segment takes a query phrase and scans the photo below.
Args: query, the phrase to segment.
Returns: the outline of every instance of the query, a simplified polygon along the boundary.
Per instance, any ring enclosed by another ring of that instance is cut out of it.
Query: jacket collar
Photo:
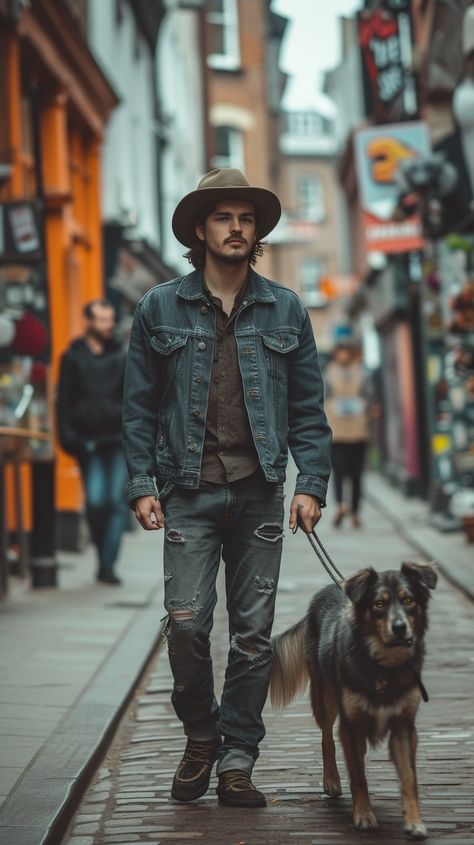
[[[272,292],[267,280],[250,268],[249,277],[249,292],[246,300],[266,303],[274,303],[276,299]],[[182,278],[178,286],[177,295],[186,300],[198,300],[204,298],[204,294],[202,282],[202,275],[201,271],[195,270]]]

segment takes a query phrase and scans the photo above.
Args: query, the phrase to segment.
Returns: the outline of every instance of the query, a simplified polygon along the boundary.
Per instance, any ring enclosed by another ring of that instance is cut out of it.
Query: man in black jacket
[[[58,428],[61,447],[78,460],[84,484],[87,517],[92,540],[97,549],[99,566],[96,579],[107,584],[121,584],[114,571],[126,518],[126,508],[123,501],[127,473],[121,446],[121,430],[122,400],[125,358],[123,350],[113,336],[115,323],[114,307],[107,301],[95,300],[85,305],[83,314],[87,325],[84,336],[73,341],[62,357],[57,402]]]

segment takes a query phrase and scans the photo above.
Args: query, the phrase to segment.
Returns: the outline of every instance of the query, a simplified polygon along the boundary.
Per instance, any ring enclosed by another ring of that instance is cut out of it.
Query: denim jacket
[[[216,337],[215,313],[204,295],[201,272],[194,272],[152,288],[139,302],[135,313],[129,347],[125,380],[122,436],[130,478],[125,494],[131,506],[138,497],[148,495],[163,497],[172,485],[193,489],[198,487],[205,432],[210,377]],[[245,402],[253,438],[263,472],[269,482],[284,482],[289,447],[298,469],[295,492],[315,495],[324,506],[330,469],[331,432],[323,408],[323,384],[310,320],[306,309],[293,291],[263,277],[251,269],[248,293],[237,314],[234,327]]]

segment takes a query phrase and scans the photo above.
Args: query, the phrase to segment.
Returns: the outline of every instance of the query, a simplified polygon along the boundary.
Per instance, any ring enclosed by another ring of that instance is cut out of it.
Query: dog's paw
[[[354,826],[358,829],[366,830],[370,829],[374,829],[378,827],[378,823],[375,814],[370,810],[364,810],[362,811],[354,811],[353,822],[354,820]]]
[[[406,824],[404,828],[406,834],[409,839],[416,840],[425,840],[428,836],[428,832],[425,826],[422,822],[412,822]]]
[[[339,797],[342,795],[342,791],[341,782],[339,776],[334,777],[325,777],[323,780],[323,787],[325,794],[331,797]]]

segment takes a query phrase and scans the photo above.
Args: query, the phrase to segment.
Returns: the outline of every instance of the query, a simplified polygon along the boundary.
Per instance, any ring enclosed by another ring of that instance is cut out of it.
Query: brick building
[[[278,190],[279,151],[278,146],[280,102],[285,78],[278,69],[279,51],[287,20],[271,10],[269,0],[213,0],[206,3],[203,14],[203,40],[206,63],[205,80],[205,99],[208,111],[206,154],[208,169],[219,167],[237,167],[245,172],[251,183]],[[268,252],[259,260],[258,269],[265,275],[274,275],[272,254]]]

